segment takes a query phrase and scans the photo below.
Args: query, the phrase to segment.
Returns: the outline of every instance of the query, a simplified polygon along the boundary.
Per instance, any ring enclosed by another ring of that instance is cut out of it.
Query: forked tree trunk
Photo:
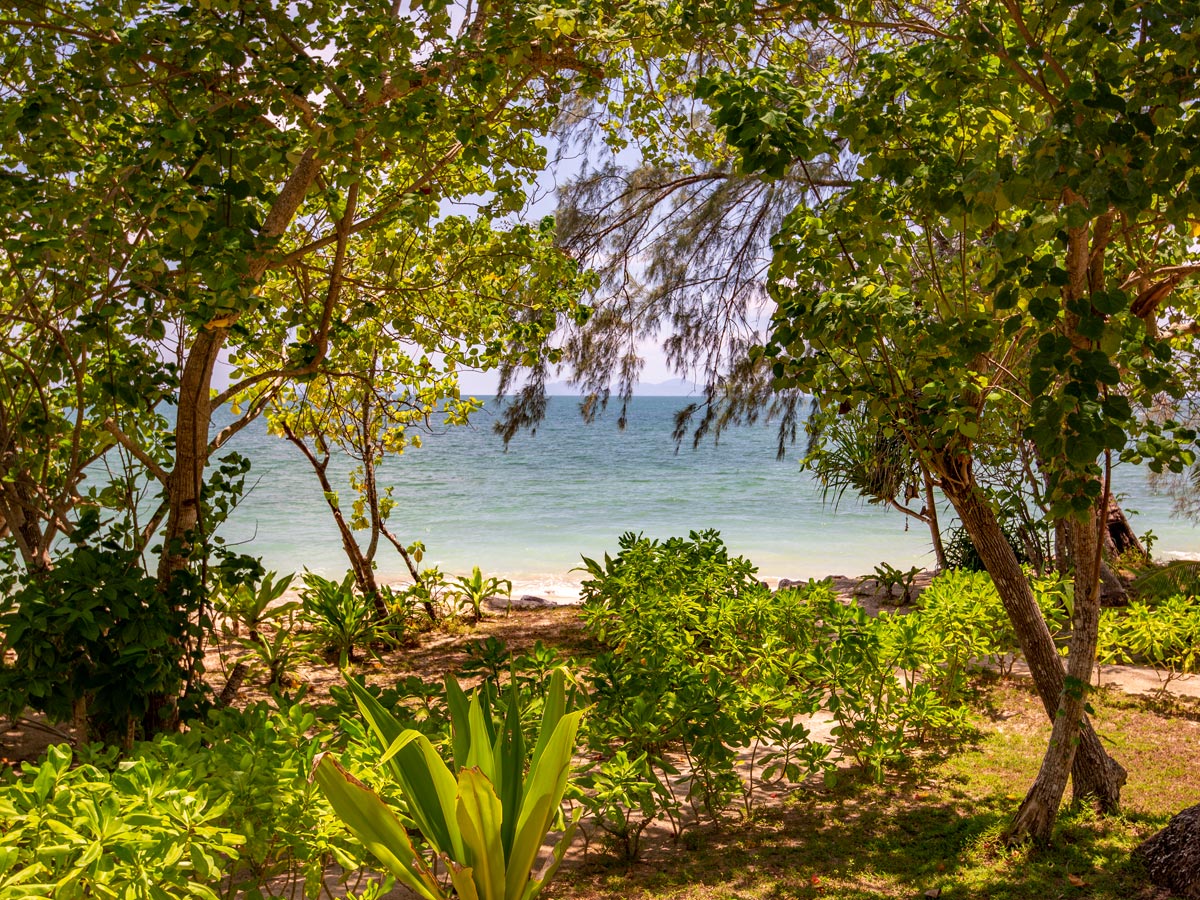
[[[943,479],[942,492],[950,499],[993,581],[1005,609],[1012,623],[1038,693],[1049,718],[1056,719],[1065,681],[1063,666],[1046,623],[1023,571],[999,524],[994,511],[975,482],[969,462],[955,460],[946,467],[953,477]],[[1119,808],[1120,791],[1126,780],[1125,769],[1108,755],[1085,717],[1079,728],[1079,747],[1073,761],[1073,790],[1076,800],[1092,799],[1103,812],[1114,812]]]
[[[1077,750],[1081,730],[1086,724],[1085,708],[1091,670],[1095,660],[1099,611],[1099,560],[1101,519],[1094,508],[1086,521],[1071,523],[1073,557],[1076,561],[1074,585],[1074,607],[1068,669],[1053,725],[1050,741],[1038,774],[1005,835],[1010,843],[1030,839],[1039,844],[1048,844]]]
[[[283,429],[285,437],[302,452],[314,470],[337,528],[357,586],[364,596],[370,598],[377,618],[381,621],[390,613],[380,595],[371,560],[358,544],[350,524],[346,519],[336,498],[337,494],[328,477],[327,470],[330,459],[327,451],[321,459],[294,430],[285,423]]]

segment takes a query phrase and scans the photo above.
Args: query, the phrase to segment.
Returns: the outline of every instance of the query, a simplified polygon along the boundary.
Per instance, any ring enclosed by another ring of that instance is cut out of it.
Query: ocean
[[[486,574],[511,578],[522,592],[571,594],[582,555],[597,558],[616,551],[619,535],[629,531],[660,539],[706,529],[719,530],[731,551],[754,561],[764,579],[866,574],[883,561],[899,568],[934,564],[926,527],[890,509],[862,503],[848,494],[836,509],[823,502],[820,485],[798,467],[803,446],[790,447],[784,460],[777,460],[774,424],[733,428],[693,449],[689,440],[677,451],[672,436],[673,414],[688,400],[675,397],[635,397],[624,430],[617,429],[615,407],[589,426],[581,421],[576,397],[551,397],[545,422],[533,433],[520,433],[506,449],[492,429],[497,403],[491,399],[472,426],[422,436],[423,446],[386,461],[380,470],[380,486],[392,486],[396,504],[388,526],[403,541],[425,544],[424,566],[437,565],[447,574],[465,574],[478,564]],[[261,558],[269,570],[292,572],[306,568],[331,578],[348,569],[339,538],[314,473],[296,448],[268,432],[260,419],[226,445],[251,459],[246,496],[220,532],[227,542]],[[1150,493],[1143,470],[1118,466],[1113,478],[1137,533],[1154,530],[1156,555],[1200,555],[1200,528],[1170,516],[1170,500]],[[383,581],[403,579],[408,573],[391,546],[381,546],[376,564]],[[353,497],[346,479],[349,461],[335,458],[329,472],[346,507]]]

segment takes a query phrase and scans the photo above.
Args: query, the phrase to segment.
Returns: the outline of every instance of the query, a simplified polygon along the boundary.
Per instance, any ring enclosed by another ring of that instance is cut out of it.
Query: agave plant
[[[428,857],[414,846],[403,823],[379,796],[351,776],[327,753],[314,760],[313,776],[336,813],[397,880],[426,900],[456,896],[465,900],[534,900],[555,873],[574,835],[578,814],[571,820],[553,846],[547,863],[537,875],[533,871],[546,836],[560,817],[581,711],[567,712],[566,675],[560,668],[551,675],[536,743],[526,771],[526,748],[516,687],[511,687],[503,717],[494,714],[490,694],[481,688],[469,700],[453,676],[447,676],[447,696],[452,728],[452,761],[448,766],[425,735],[404,727],[358,681],[347,679],[350,690],[370,729],[386,748],[379,762],[391,765],[406,804],[406,813],[423,836],[434,858],[445,863],[449,885],[438,879]]]

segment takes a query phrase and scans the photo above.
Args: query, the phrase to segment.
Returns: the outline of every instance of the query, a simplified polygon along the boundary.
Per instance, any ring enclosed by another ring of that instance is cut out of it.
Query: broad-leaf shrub
[[[148,712],[153,696],[177,697],[191,660],[186,658],[182,638],[197,626],[186,616],[187,603],[159,589],[157,582],[142,570],[137,554],[107,541],[94,545],[79,543],[57,560],[54,568],[27,582],[8,596],[0,597],[0,651],[11,650],[16,659],[0,669],[0,712],[15,717],[31,707],[57,722],[74,721],[85,735],[111,742],[127,742]]]
[[[1101,611],[1098,658],[1101,663],[1123,663],[1152,666],[1163,681],[1163,689],[1175,678],[1181,675],[1200,671],[1200,603],[1197,598],[1178,594],[1156,603],[1132,602],[1127,609],[1105,609]]]
[[[0,900],[34,897],[85,897],[154,900],[177,897],[318,896],[333,861],[349,873],[361,869],[367,855],[307,777],[318,747],[345,740],[339,731],[319,728],[312,710],[298,703],[276,711],[261,703],[244,712],[220,709],[182,733],[158,735],[152,742],[137,743],[123,760],[114,749],[88,744],[72,752],[65,747],[51,748],[44,763],[26,768],[22,778],[0,787]],[[357,773],[368,767],[357,745],[345,748],[341,758]]]
[[[349,871],[362,866],[366,854],[336,818],[319,792],[308,782],[309,769],[321,746],[335,738],[336,732],[318,728],[315,714],[303,704],[291,704],[274,711],[261,702],[244,711],[222,710],[213,712],[205,723],[185,734],[164,736],[150,744],[137,745],[137,755],[188,771],[194,783],[229,800],[223,821],[245,838],[238,864],[227,873],[232,884],[247,891],[271,881],[279,885],[301,885],[310,896],[321,887],[326,866],[333,860]],[[360,771],[358,758],[355,754],[355,771]]]
[[[630,810],[646,810],[649,796],[660,798],[658,811],[679,826],[670,780],[677,772],[667,753],[681,752],[689,767],[691,803],[713,816],[739,797],[750,803],[754,783],[745,784],[736,769],[740,749],[759,750],[781,726],[818,710],[822,690],[806,678],[807,650],[815,636],[815,621],[808,594],[833,596],[825,586],[812,586],[808,593],[788,592],[775,596],[759,582],[749,561],[730,556],[716,532],[695,533],[659,543],[630,534],[622,535],[618,557],[584,561],[589,577],[583,584],[584,612],[590,630],[604,648],[592,665],[589,681],[594,708],[586,726],[586,741],[599,762],[584,781],[597,791],[593,809],[601,826],[611,831],[624,847],[634,841],[639,823],[611,812],[617,792],[624,785]],[[784,764],[792,775],[802,776],[821,769],[828,749],[799,740],[793,731],[792,751]]]
[[[918,621],[925,641],[918,664],[926,666],[935,659],[942,661],[942,669],[927,672],[930,680],[947,699],[957,699],[965,688],[968,668],[972,662],[981,663],[991,662],[1005,669],[1010,668],[1017,649],[1016,636],[990,576],[985,572],[953,570],[939,575],[920,596]]]
[[[765,767],[761,776],[796,781],[828,770],[834,757],[850,758],[878,779],[888,767],[900,764],[920,741],[960,730],[965,725],[964,668],[977,651],[991,652],[983,641],[994,625],[974,621],[983,601],[955,611],[942,602],[938,616],[868,615],[854,604],[838,601],[827,582],[771,593],[747,560],[730,556],[715,531],[659,542],[628,534],[621,537],[618,556],[585,561],[584,612],[589,630],[602,646],[588,674],[594,708],[585,725],[585,737],[594,763],[582,779],[594,819],[627,855],[636,853],[638,837],[651,818],[667,817],[678,832],[682,814],[673,785],[679,773],[672,760],[683,758],[688,769],[688,799],[697,810],[714,816],[740,797],[747,809],[753,804],[755,764]],[[805,720],[822,709],[834,716],[834,746],[813,741]],[[940,630],[950,623],[975,642],[964,649]],[[743,752],[753,764],[740,765]]]
[[[135,758],[110,771],[91,765],[72,766],[72,752],[65,745],[51,747],[41,765],[28,767],[22,779],[0,789],[0,900],[46,897],[68,900],[87,898],[127,898],[133,900],[188,897],[217,900],[215,889],[236,858],[244,837],[228,827],[227,818],[232,800],[217,787],[198,782],[189,770],[155,758]]]
[[[357,659],[356,651],[390,638],[386,623],[378,620],[373,604],[357,589],[353,573],[348,573],[340,583],[308,571],[303,574],[304,587],[300,591],[302,621],[310,628],[310,635],[314,648],[330,655],[343,668]]]

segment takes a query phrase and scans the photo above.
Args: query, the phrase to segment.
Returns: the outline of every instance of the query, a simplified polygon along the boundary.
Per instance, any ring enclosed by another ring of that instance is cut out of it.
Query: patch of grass
[[[1194,751],[1200,726],[1191,707],[1164,709],[1106,691],[1095,695],[1097,732],[1129,771],[1123,816],[1101,817],[1087,807],[1064,807],[1050,850],[1006,849],[999,837],[1035,775],[1050,732],[1039,701],[1025,681],[984,680],[976,700],[976,734],[970,743],[941,756],[918,759],[906,773],[877,786],[845,779],[832,789],[810,784],[792,793],[783,805],[761,809],[751,822],[698,827],[678,846],[665,841],[649,848],[644,862],[628,868],[594,852],[582,865],[563,869],[548,896],[574,900],[675,900],[748,900],[920,898],[928,891],[940,889],[945,900],[1026,900],[1032,898],[1119,900],[1149,896],[1140,867],[1129,858],[1131,850],[1182,808],[1200,801],[1200,761]]]

